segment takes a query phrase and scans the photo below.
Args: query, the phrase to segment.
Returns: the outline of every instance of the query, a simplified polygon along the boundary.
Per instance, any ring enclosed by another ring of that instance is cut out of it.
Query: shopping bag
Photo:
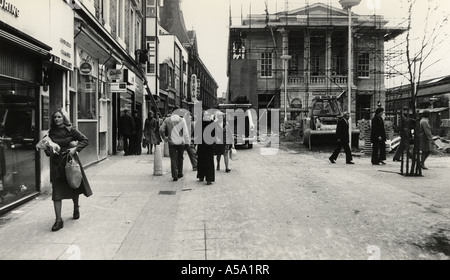
[[[73,158],[73,156],[69,153],[68,155],[67,153],[67,158],[65,166],[65,172],[67,181],[70,187],[74,189],[78,189],[80,186],[82,181],[82,177],[81,168],[77,161]]]
[[[233,161],[238,159],[238,157],[237,152],[235,148],[231,148],[230,157],[231,161],[232,159]]]

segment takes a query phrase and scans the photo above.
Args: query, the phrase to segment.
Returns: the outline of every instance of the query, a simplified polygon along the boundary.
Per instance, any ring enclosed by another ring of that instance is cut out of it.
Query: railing
[[[328,80],[329,81],[333,84],[347,84],[348,79],[347,76],[334,76],[330,77],[324,76],[312,76],[311,75],[309,84],[326,84]],[[300,85],[305,84],[305,77],[299,77],[292,76],[288,77],[288,84],[291,85]]]

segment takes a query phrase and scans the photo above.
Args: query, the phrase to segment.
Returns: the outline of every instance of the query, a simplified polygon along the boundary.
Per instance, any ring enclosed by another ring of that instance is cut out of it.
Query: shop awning
[[[19,47],[29,51],[40,56],[49,58],[51,57],[50,52],[52,48],[32,38],[28,39],[25,39],[18,36],[21,32],[19,31],[15,31],[12,27],[11,30],[4,30],[5,24],[0,24],[0,39],[6,41]],[[11,34],[15,32],[17,34]]]

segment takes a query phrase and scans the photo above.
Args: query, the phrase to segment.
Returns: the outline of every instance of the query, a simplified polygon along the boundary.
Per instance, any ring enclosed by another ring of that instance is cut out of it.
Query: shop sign
[[[18,18],[20,13],[20,11],[18,8],[8,1],[4,0],[0,0],[0,9],[9,13],[15,17]]]
[[[125,83],[110,83],[110,86],[111,92],[122,93],[126,93],[127,91],[127,84]]]
[[[108,80],[113,81],[123,82],[123,69],[109,69],[107,73]]]
[[[81,62],[80,69],[80,73],[83,75],[91,75],[93,68],[92,64],[91,64],[88,62],[83,62],[82,64]]]

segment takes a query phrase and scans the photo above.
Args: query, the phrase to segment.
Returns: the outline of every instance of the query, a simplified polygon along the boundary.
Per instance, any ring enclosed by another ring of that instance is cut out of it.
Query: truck
[[[235,145],[245,145],[249,149],[253,149],[253,143],[257,142],[257,136],[256,125],[254,121],[258,116],[253,115],[251,110],[252,104],[238,104],[234,103],[232,104],[219,104],[218,108],[222,113],[226,113],[227,121],[229,122],[233,122],[234,126],[233,136]],[[244,125],[241,123],[244,122]]]
[[[337,97],[325,96],[317,97],[312,100],[312,104],[306,118],[303,118],[301,125],[301,133],[303,136],[303,144],[311,150],[313,146],[324,145],[331,145],[336,143],[336,129],[339,118],[343,113],[336,98]],[[352,144],[358,146],[360,130],[356,129],[352,129]]]

